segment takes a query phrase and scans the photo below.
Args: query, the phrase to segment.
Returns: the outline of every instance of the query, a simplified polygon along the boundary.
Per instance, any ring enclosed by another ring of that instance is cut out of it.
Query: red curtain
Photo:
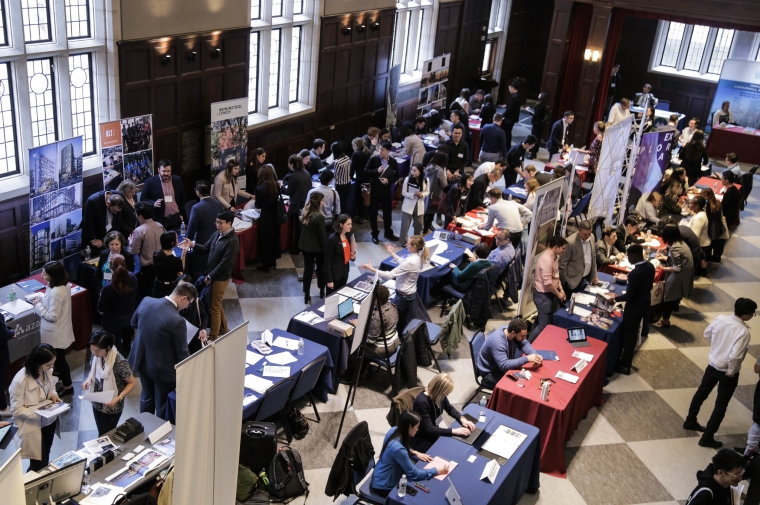
[[[606,45],[603,51],[601,73],[597,95],[595,102],[594,112],[593,117],[595,121],[603,119],[605,106],[611,78],[611,72],[612,68],[616,62],[617,52],[624,21],[630,11],[619,9],[613,9],[608,32],[609,33]],[[589,145],[593,138],[593,122],[588,125],[590,130]]]
[[[591,23],[593,11],[592,4],[575,2],[573,6],[573,19],[571,24],[572,28],[565,67],[565,72],[561,82],[560,98],[554,115],[556,120],[562,116],[566,110],[572,109],[577,97],[578,87],[584,59],[583,59]]]

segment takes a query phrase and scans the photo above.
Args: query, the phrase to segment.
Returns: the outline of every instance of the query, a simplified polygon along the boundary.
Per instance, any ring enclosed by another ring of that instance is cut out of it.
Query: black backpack
[[[297,408],[293,407],[286,415],[286,421],[293,437],[298,440],[303,439],[308,433],[310,428],[307,420],[305,417]]]
[[[282,500],[286,500],[300,496],[304,494],[308,494],[308,488],[309,484],[305,480],[302,462],[300,455],[296,450],[286,446],[280,448],[270,465],[268,474],[269,480],[269,493],[271,497]]]

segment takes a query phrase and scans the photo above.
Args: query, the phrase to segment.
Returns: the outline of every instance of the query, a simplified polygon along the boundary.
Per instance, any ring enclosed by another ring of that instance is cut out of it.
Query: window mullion
[[[259,69],[259,105],[258,109],[260,114],[268,115],[269,107],[269,93],[270,71],[270,55],[272,27],[261,31]],[[265,9],[264,4],[261,9]]]
[[[699,72],[701,74],[707,74],[712,55],[715,45],[718,29],[711,27],[708,34],[703,53]]]
[[[290,77],[291,45],[292,47],[292,25],[282,26],[281,36],[282,38],[280,48],[280,69],[279,76],[280,80],[279,93],[279,106],[284,109],[288,109],[289,103]],[[286,2],[286,7],[291,2]]]
[[[53,59],[55,67],[54,77],[56,81],[56,90],[58,94],[58,112],[59,118],[58,122],[60,126],[59,135],[59,140],[61,140],[73,137],[72,115],[70,84],[70,71],[68,57],[66,54],[61,54]]]
[[[688,52],[689,42],[691,38],[693,30],[693,25],[686,25],[682,39],[681,44],[679,51],[677,64],[676,65],[676,69],[680,71],[684,69],[684,66]]]

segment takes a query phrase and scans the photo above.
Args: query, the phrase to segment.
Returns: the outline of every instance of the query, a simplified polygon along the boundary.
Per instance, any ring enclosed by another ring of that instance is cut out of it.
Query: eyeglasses
[[[741,471],[737,474],[732,473],[728,472],[725,472],[725,474],[735,478],[740,478],[742,477],[742,473]]]

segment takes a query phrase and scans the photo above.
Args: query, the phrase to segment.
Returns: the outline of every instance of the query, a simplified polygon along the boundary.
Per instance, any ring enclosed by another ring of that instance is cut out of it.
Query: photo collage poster
[[[78,268],[82,246],[81,230],[83,206],[82,185],[82,136],[29,149],[30,199],[30,263],[32,273],[37,272],[49,261],[62,261],[68,273],[74,271]]]
[[[104,189],[109,190],[116,190],[123,180],[132,180],[137,186],[138,193],[142,190],[143,183],[148,178],[154,175],[154,165],[152,130],[152,115],[144,115],[100,124],[100,139]]]
[[[228,161],[235,159],[243,169],[246,165],[248,134],[247,122],[248,118],[248,98],[211,103],[211,118],[210,145],[211,171],[212,177],[217,173],[225,168]],[[239,184],[243,187],[244,181],[239,180]]]
[[[419,94],[419,102],[417,112],[417,116],[421,116],[429,112],[433,109],[439,110],[446,107],[447,93],[450,57],[450,53],[448,53],[424,62]]]

